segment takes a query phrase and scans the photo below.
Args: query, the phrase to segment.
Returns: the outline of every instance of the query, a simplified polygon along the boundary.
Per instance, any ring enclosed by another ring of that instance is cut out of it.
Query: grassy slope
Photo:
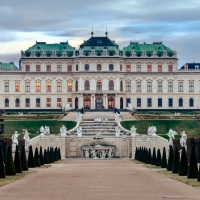
[[[4,136],[7,137],[11,137],[15,130],[21,133],[22,133],[22,128],[23,129],[27,128],[30,134],[31,139],[33,136],[34,138],[34,134],[37,135],[36,133],[38,130],[38,134],[41,126],[49,126],[52,134],[58,134],[61,126],[64,125],[66,126],[68,130],[72,129],[76,124],[76,122],[72,121],[66,121],[48,120],[30,120],[27,120],[23,121],[5,121],[5,132]],[[21,134],[19,138],[19,139],[23,137],[23,135]]]
[[[145,134],[146,133],[149,126],[156,126],[157,130],[157,134],[164,136],[166,138],[168,138],[168,136],[166,136],[166,133],[170,130],[168,129],[172,129],[178,133],[179,133],[184,130],[188,136],[194,136],[195,134],[194,125],[194,121],[192,120],[140,120],[138,121],[125,121],[121,122],[122,126],[127,129],[130,130],[130,129],[133,125],[137,128],[137,132],[141,134]],[[180,135],[175,136],[178,137],[180,137]]]

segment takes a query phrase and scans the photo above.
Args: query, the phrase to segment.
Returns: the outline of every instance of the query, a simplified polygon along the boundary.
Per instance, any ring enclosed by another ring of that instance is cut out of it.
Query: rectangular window
[[[57,82],[57,92],[62,92],[62,82]]]
[[[137,72],[141,72],[141,65],[137,65],[137,70],[136,68]]]
[[[41,90],[41,83],[40,82],[36,82],[36,92],[40,92]]]
[[[46,67],[46,71],[49,72],[51,72],[51,65],[47,65]]]
[[[72,106],[72,98],[68,98],[68,103],[70,106],[71,108]]]
[[[147,65],[147,72],[151,72],[152,70],[152,65]]]
[[[40,98],[36,98],[36,107],[40,107]]]
[[[137,107],[141,107],[141,98],[137,98]]]
[[[36,72],[42,71],[41,70],[41,69],[40,65],[36,65]]]
[[[158,72],[162,72],[162,65],[158,65]]]
[[[173,65],[169,65],[168,67],[168,71],[171,72],[173,71]]]
[[[47,92],[51,92],[51,82],[46,82],[46,90]]]
[[[162,107],[162,98],[158,98],[158,107]]]
[[[127,92],[131,92],[131,82],[126,82],[126,90]]]
[[[15,82],[15,92],[20,92],[20,82]]]
[[[173,100],[174,99],[170,98],[168,100],[168,105],[169,107],[173,107]]]
[[[68,72],[71,72],[72,70],[72,65],[68,65]]]
[[[126,71],[129,72],[131,71],[131,65],[126,65]]]
[[[178,92],[183,92],[183,82],[178,82]]]
[[[152,107],[152,99],[151,98],[147,98],[147,107]]]
[[[189,82],[189,92],[194,92],[194,82]]]
[[[78,71],[78,65],[76,65],[76,71]]]
[[[141,92],[141,82],[137,82],[137,92]]]
[[[128,104],[131,103],[131,99],[130,98],[126,98],[126,107],[128,107]]]
[[[67,84],[68,88],[68,91],[71,92],[72,90],[72,82],[68,82]]]
[[[168,92],[173,92],[173,82],[168,82]]]
[[[25,101],[25,107],[30,107],[30,98],[26,98]]]
[[[57,72],[61,72],[62,70],[61,65],[57,65]]]
[[[51,107],[51,98],[47,98],[46,103],[46,107]]]
[[[4,82],[4,92],[9,92],[9,82]]]
[[[162,92],[162,82],[158,82],[158,92]]]
[[[30,65],[26,65],[25,67],[25,71],[30,71]]]
[[[147,92],[152,92],[152,82],[147,82]]]
[[[30,92],[30,82],[25,82],[25,92]]]
[[[62,105],[61,98],[57,98],[57,107],[62,107]]]

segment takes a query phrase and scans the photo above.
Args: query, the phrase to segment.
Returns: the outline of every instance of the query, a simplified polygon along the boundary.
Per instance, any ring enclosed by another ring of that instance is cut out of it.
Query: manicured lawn
[[[50,127],[50,130],[52,134],[57,134],[60,132],[60,128],[63,124],[64,125],[68,128],[66,129],[69,130],[75,127],[76,123],[77,122],[71,121],[66,121],[48,120],[25,120],[23,121],[6,121],[4,122],[5,126],[5,132],[4,137],[11,137],[15,130],[19,132],[20,133],[22,133],[22,130],[26,128],[30,134],[30,136],[31,138],[39,134],[40,128],[40,127],[45,125]],[[19,137],[19,139],[23,138],[23,135],[21,134]],[[38,133],[36,133],[37,131]]]
[[[194,120],[138,120],[133,121],[125,121],[121,122],[121,125],[125,128],[129,130],[134,125],[137,129],[137,133],[144,134],[146,134],[147,130],[149,126],[156,126],[157,130],[157,134],[162,136],[163,137],[168,138],[168,136],[166,136],[166,133],[168,133],[169,129],[172,129],[178,133],[179,133],[179,135],[176,136],[176,138],[180,138],[180,132],[184,130],[189,137],[195,136],[194,124]]]

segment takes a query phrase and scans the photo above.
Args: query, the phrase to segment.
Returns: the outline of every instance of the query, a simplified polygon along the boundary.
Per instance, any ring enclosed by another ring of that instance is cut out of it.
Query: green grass
[[[141,164],[145,167],[152,169],[162,169],[160,168],[162,167],[149,164],[146,164],[137,160],[133,160],[133,162],[137,164]]]
[[[39,134],[39,132],[41,126],[49,126],[52,134],[58,134],[60,131],[60,127],[64,124],[67,128],[69,130],[75,127],[76,123],[77,122],[71,121],[67,121],[49,120],[27,120],[21,121],[21,120],[19,121],[6,121],[4,122],[5,126],[5,132],[4,137],[11,137],[15,130],[19,132],[20,133],[22,133],[22,130],[26,128],[31,134],[30,135],[31,138],[37,135],[38,135],[36,132],[38,131]],[[23,138],[23,134],[19,135],[19,139]]]
[[[184,130],[188,136],[189,137],[197,136],[194,129],[194,120],[140,120],[136,121],[136,120],[134,121],[125,121],[121,122],[121,125],[125,128],[129,130],[134,125],[137,129],[137,133],[144,134],[146,134],[147,130],[149,126],[156,126],[157,130],[157,134],[167,139],[168,139],[168,136],[165,134],[168,133],[169,129],[172,129],[178,133],[179,133],[179,135],[174,136],[177,138],[181,138],[180,137],[180,132]]]

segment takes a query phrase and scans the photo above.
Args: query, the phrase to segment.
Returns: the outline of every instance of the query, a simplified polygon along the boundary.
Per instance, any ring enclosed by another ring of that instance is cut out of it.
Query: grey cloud
[[[18,68],[19,66],[19,60],[21,55],[19,54],[21,53],[6,53],[4,54],[0,54],[0,62],[6,63],[13,62],[14,62],[14,63]]]

